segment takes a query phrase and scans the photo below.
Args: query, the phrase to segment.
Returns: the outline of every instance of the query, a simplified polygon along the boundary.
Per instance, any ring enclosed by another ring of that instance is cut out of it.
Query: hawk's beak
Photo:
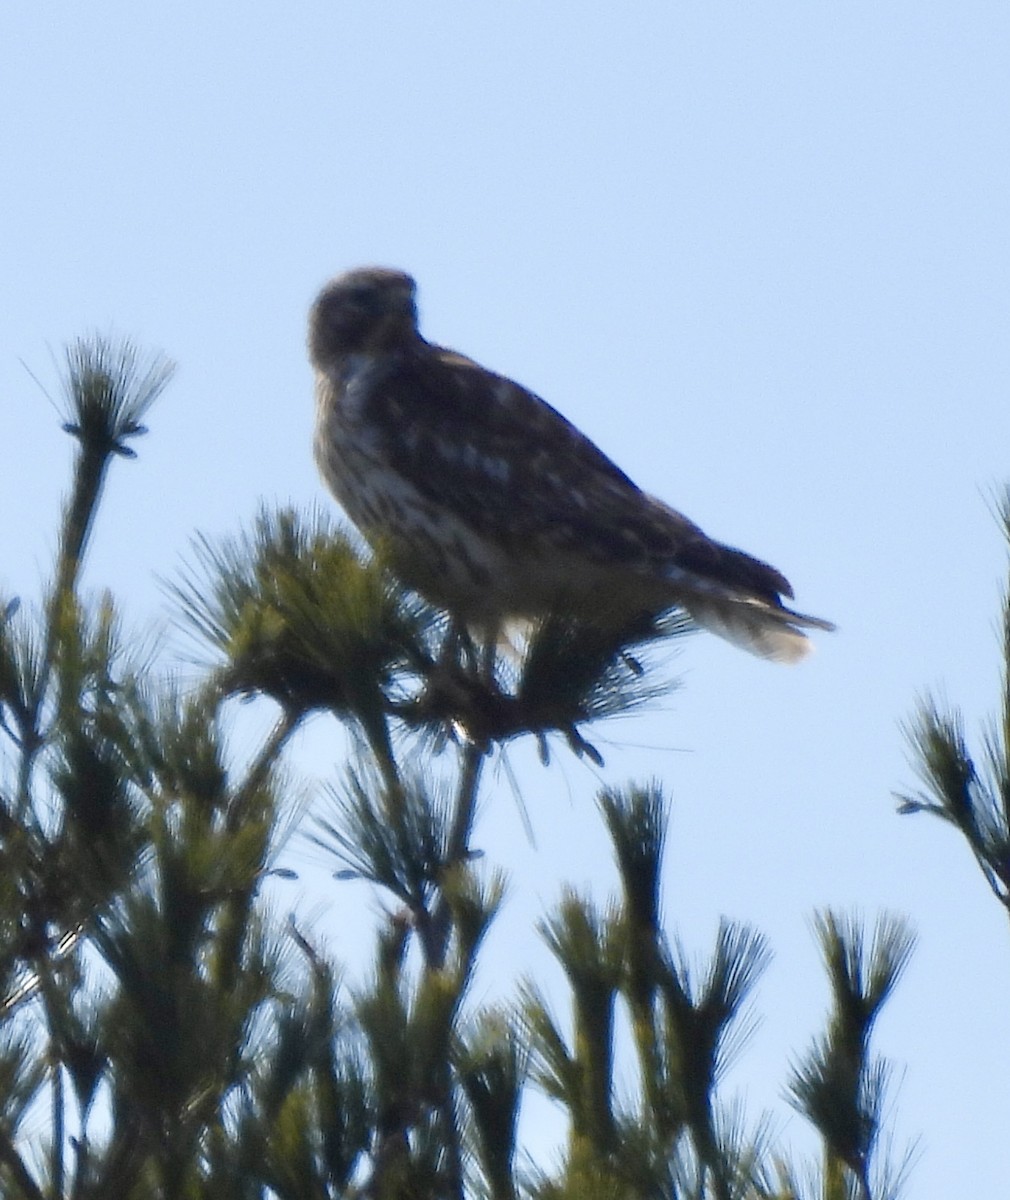
[[[405,296],[402,305],[392,309],[383,315],[376,323],[369,343],[374,348],[402,344],[405,338],[409,340],[416,332],[416,313],[410,296]]]

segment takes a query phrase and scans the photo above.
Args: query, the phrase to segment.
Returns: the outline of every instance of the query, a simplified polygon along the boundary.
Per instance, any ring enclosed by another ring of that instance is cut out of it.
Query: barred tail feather
[[[791,664],[799,661],[812,651],[813,646],[800,627],[834,630],[834,625],[827,621],[795,612],[781,605],[774,605],[759,598],[711,592],[694,594],[682,603],[697,624],[737,646],[757,656],[779,663]]]

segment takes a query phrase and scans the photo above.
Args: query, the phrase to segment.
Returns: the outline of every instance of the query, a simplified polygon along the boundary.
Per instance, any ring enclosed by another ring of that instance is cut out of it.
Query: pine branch
[[[31,807],[31,781],[35,760],[46,739],[41,719],[62,632],[73,606],[81,565],[92,530],[102,488],[112,455],[135,456],[126,441],[146,431],[139,421],[169,381],[174,367],[160,355],[150,356],[146,363],[129,341],[115,345],[100,337],[78,341],[68,349],[64,380],[66,429],[78,442],[71,493],[63,512],[54,584],[47,600],[45,627],[38,658],[30,672],[19,672],[23,681],[31,684],[16,701],[19,731],[20,758],[15,810],[19,818],[27,816]]]
[[[250,532],[215,544],[203,536],[195,542],[195,563],[171,589],[185,621],[223,663],[220,669],[221,686],[227,693],[264,694],[298,715],[322,710],[359,721],[378,757],[388,766],[393,757],[376,734],[386,720],[386,687],[392,687],[395,676],[428,659],[427,644],[434,616],[396,587],[378,560],[363,561],[352,542],[318,514],[308,519],[289,510],[272,513],[262,510]]]
[[[954,826],[965,840],[989,887],[1010,918],[1010,577],[1003,594],[1001,617],[1002,680],[999,715],[991,721],[983,736],[984,767],[980,770],[968,746],[962,715],[955,709],[947,709],[934,698],[924,698],[905,730],[914,765],[925,787],[918,793],[898,795],[899,811],[904,814],[926,812]],[[997,516],[1010,551],[1010,487],[998,499]]]
[[[507,1014],[486,1012],[458,1039],[454,1055],[454,1064],[473,1116],[473,1152],[489,1200],[519,1200],[515,1175],[516,1139],[522,1085],[526,1074],[527,1056],[518,1033]]]
[[[882,1061],[870,1058],[869,1041],[874,1023],[908,963],[915,939],[904,920],[883,916],[877,923],[868,947],[862,929],[853,919],[846,920],[828,910],[817,918],[816,929],[832,989],[833,1005],[827,1030],[793,1072],[788,1091],[789,1102],[815,1126],[823,1138],[825,1151],[824,1174],[826,1185],[834,1179],[839,1188],[855,1187],[858,1200],[883,1200],[884,1193],[872,1189],[874,1154],[879,1141],[888,1069]]]
[[[709,1177],[716,1200],[733,1200],[738,1169],[724,1152],[718,1134],[714,1105],[716,1086],[735,1042],[746,1036],[746,1029],[738,1023],[745,1002],[768,961],[769,953],[765,939],[753,930],[724,919],[719,924],[715,950],[700,988],[694,985],[683,952],[669,962],[660,985],[669,1015],[667,1057],[674,1066],[671,1074],[680,1090],[685,1120],[700,1164]]]

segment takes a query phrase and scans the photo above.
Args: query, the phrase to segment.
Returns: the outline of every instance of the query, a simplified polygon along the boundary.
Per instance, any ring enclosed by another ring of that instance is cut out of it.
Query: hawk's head
[[[309,351],[314,366],[323,371],[345,355],[394,348],[418,338],[414,280],[404,272],[392,269],[372,267],[355,269],[339,276],[324,288],[310,312]]]

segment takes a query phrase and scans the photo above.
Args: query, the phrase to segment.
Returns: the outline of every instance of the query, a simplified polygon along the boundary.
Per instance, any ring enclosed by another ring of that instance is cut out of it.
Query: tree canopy
[[[597,801],[619,871],[620,894],[603,897],[569,889],[529,936],[543,938],[567,981],[564,997],[517,979],[511,1003],[484,1006],[467,991],[506,886],[500,866],[475,851],[472,835],[484,764],[508,740],[534,737],[544,760],[554,751],[600,759],[592,730],[671,687],[652,652],[691,631],[678,613],[607,633],[556,617],[527,630],[509,654],[489,652],[408,591],[346,531],[320,515],[262,509],[245,532],[221,542],[197,537],[190,567],[171,587],[178,615],[204,647],[206,666],[192,682],[128,636],[115,598],[82,590],[81,571],[111,464],[132,456],[145,414],[172,376],[166,360],[100,339],[76,343],[65,359],[65,429],[77,443],[52,576],[38,603],[0,596],[0,1190],[9,1198],[341,1197],[626,1200],[884,1200],[897,1194],[908,1157],[883,1152],[887,1064],[870,1045],[875,1021],[908,961],[914,939],[904,918],[884,914],[868,929],[847,914],[824,910],[813,921],[833,999],[822,1035],[782,1073],[786,1098],[820,1135],[820,1162],[791,1164],[765,1119],[752,1120],[722,1098],[722,1074],[746,1034],[748,1005],[771,950],[759,930],[724,919],[704,965],[692,964],[660,913],[668,802],[656,781],[602,789]],[[312,838],[334,863],[334,904],[346,903],[340,879],[365,879],[386,901],[366,984],[349,988],[312,928],[281,918],[262,896],[298,811],[281,766],[292,734],[310,714],[325,712],[352,731],[354,753],[308,818]],[[976,771],[957,717],[926,703],[912,728],[928,791],[903,800],[904,811],[933,811],[962,832],[1001,903],[1007,905],[1008,699]],[[531,1162],[520,1141],[519,1108],[531,1087],[554,1103],[564,1141],[555,1161]],[[273,706],[274,728],[242,754],[228,740],[230,706],[247,697]]]

